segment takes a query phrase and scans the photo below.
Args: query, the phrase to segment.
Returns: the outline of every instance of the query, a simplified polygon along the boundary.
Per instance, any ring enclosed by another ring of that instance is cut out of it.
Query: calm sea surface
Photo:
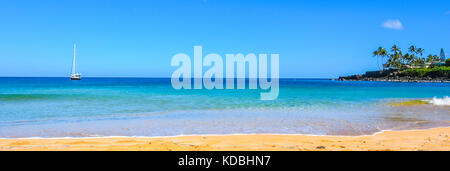
[[[197,134],[273,133],[329,135],[361,135],[370,134],[383,130],[419,129],[442,126],[450,126],[450,108],[446,106],[438,106],[428,105],[412,107],[392,107],[388,103],[413,99],[443,98],[450,95],[450,83],[402,83],[380,82],[348,82],[321,80],[281,79],[279,99],[271,101],[260,101],[260,94],[263,90],[173,90],[169,78],[85,78],[80,81],[71,81],[67,78],[0,78],[0,137],[8,138],[25,137],[80,137],[103,136],[167,136]]]

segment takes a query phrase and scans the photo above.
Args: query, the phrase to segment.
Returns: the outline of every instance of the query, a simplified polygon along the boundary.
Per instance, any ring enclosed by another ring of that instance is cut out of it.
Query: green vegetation
[[[432,78],[439,77],[445,77],[449,78],[450,76],[450,67],[448,66],[442,66],[442,67],[424,68],[418,68],[406,69],[404,72],[406,76],[417,77],[434,77]]]
[[[403,53],[400,48],[395,44],[389,51],[382,47],[379,47],[375,52],[374,50],[373,55],[382,61],[383,65],[383,70],[388,69],[403,71],[408,69],[415,68],[415,69],[422,68],[433,68],[444,64],[445,54],[443,56],[443,49],[441,49],[441,57],[437,56],[439,55],[434,55],[430,54],[425,58],[423,55],[425,50],[417,47],[413,45],[409,47],[407,53]]]
[[[445,66],[450,66],[450,58],[446,60]]]

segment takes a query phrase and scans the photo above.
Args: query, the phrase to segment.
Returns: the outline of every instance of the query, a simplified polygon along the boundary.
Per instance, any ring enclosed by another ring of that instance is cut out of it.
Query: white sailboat
[[[74,44],[74,51],[73,62],[71,75],[70,79],[73,80],[81,80],[81,75],[80,73],[76,73],[76,68],[75,70],[76,62],[76,44]]]

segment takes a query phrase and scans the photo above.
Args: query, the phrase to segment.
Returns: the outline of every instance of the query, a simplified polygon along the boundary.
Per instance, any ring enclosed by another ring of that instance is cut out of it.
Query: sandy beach
[[[125,137],[109,138],[73,138],[51,139],[0,139],[0,150],[16,150],[21,151],[25,150],[40,151],[101,151],[105,150],[110,151],[124,151],[128,150],[139,151],[220,151],[224,150],[239,151],[269,151],[273,150],[282,151],[329,151],[399,151],[432,151],[437,150],[442,151],[446,151],[450,150],[450,127],[444,128],[436,128],[425,130],[397,131],[387,131],[373,135],[349,137],[329,136],[288,135],[228,135],[206,136],[189,136],[146,138]]]

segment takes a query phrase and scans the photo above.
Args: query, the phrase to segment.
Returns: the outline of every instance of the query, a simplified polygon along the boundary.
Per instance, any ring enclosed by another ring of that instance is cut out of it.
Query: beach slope
[[[106,138],[83,138],[49,139],[0,139],[0,150],[15,150],[52,151],[56,150],[90,151],[105,150],[112,151],[135,150],[176,151],[208,151],[235,150],[269,151],[273,150],[290,151],[330,150],[335,151],[390,151],[394,150],[418,151],[428,151],[433,150],[446,151],[450,151],[450,127],[445,128],[436,128],[425,130],[397,131],[387,131],[373,135],[349,137],[331,136],[286,135],[229,135],[207,136],[189,136],[146,138],[122,137]]]

